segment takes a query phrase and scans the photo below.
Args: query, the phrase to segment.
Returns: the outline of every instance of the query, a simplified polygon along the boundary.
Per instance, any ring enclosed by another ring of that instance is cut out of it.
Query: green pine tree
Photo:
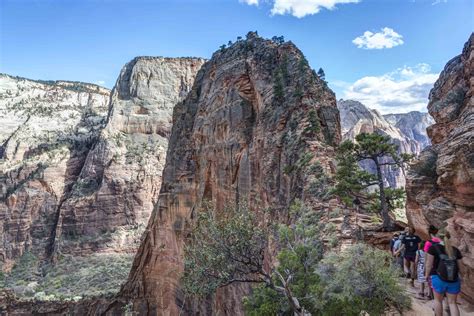
[[[356,136],[356,142],[354,143],[348,140],[341,143],[339,147],[337,156],[338,168],[335,179],[337,183],[333,192],[341,197],[346,204],[354,204],[354,201],[364,204],[369,204],[374,209],[379,210],[383,221],[383,227],[385,230],[390,229],[393,225],[389,212],[400,206],[400,202],[403,198],[405,192],[401,189],[388,188],[385,186],[382,168],[384,166],[393,166],[401,168],[412,158],[412,155],[398,153],[396,145],[391,143],[389,137],[374,133],[370,134],[366,133],[362,133]],[[371,174],[363,170],[359,167],[358,163],[364,160],[369,160],[373,162],[376,170],[376,174]],[[375,193],[371,193],[366,189],[375,185],[378,189]]]

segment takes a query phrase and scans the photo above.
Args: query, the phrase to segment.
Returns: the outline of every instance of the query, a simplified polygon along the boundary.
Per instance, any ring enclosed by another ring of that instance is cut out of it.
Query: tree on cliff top
[[[341,197],[346,204],[352,204],[355,200],[369,205],[374,209],[379,210],[383,220],[383,227],[385,230],[390,229],[393,223],[388,213],[401,205],[400,203],[404,195],[403,189],[386,188],[384,182],[382,168],[384,166],[393,166],[401,168],[412,158],[412,155],[397,153],[397,145],[390,143],[390,137],[372,133],[362,133],[356,136],[356,142],[354,143],[349,140],[344,141],[339,145],[337,156],[338,168],[336,174],[336,179],[337,183],[335,187],[334,193]],[[361,169],[358,163],[364,160],[368,160],[374,163],[376,171],[375,175]],[[374,194],[367,189],[372,186],[378,186]]]

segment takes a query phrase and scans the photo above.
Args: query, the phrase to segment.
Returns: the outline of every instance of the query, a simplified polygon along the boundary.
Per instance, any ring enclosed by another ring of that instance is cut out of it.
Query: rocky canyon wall
[[[423,149],[431,143],[427,135],[426,128],[433,123],[433,119],[427,113],[415,112],[382,115],[377,111],[369,108],[357,101],[340,99],[338,102],[338,106],[340,113],[343,139],[354,141],[356,136],[360,133],[376,133],[390,137],[391,141],[398,146],[399,153],[406,153],[418,156]],[[384,179],[387,186],[400,188],[405,186],[405,175],[402,169],[392,166],[383,166]],[[361,161],[361,167],[370,172],[375,174],[375,167],[371,161]]]
[[[218,291],[215,299],[194,305],[185,300],[179,288],[179,280],[183,267],[183,251],[189,226],[204,200],[210,200],[219,209],[244,201],[252,208],[261,207],[271,209],[271,220],[277,221],[286,219],[288,207],[294,198],[311,199],[307,186],[314,177],[308,169],[312,163],[319,163],[328,174],[334,171],[334,146],[340,142],[340,122],[334,94],[309,67],[302,53],[290,42],[278,43],[258,37],[255,33],[249,33],[246,40],[240,40],[229,47],[218,51],[202,67],[188,96],[174,108],[172,130],[160,194],[155,206],[136,257],[128,280],[120,294],[120,301],[132,304],[134,310],[142,315],[178,315],[180,311],[189,314],[206,314],[235,315],[242,314],[241,298],[246,292],[242,286],[229,286]]]
[[[35,81],[1,74],[0,79],[0,240],[0,262],[4,269],[9,269],[15,261],[27,251],[32,251],[43,254],[50,244],[56,221],[57,211],[67,192],[75,181],[89,150],[96,140],[105,123],[110,90],[95,85],[76,82],[58,82]]]
[[[0,183],[2,190],[0,205],[0,259],[3,270],[9,272],[15,263],[32,265],[26,269],[31,271],[26,280],[17,280],[29,286],[15,286],[15,280],[9,281],[21,296],[26,290],[32,296],[37,294],[39,288],[49,288],[41,282],[49,278],[38,271],[45,262],[57,263],[47,270],[53,271],[58,283],[66,273],[77,277],[84,274],[95,282],[100,283],[100,271],[115,263],[120,265],[121,271],[110,271],[109,277],[116,278],[97,284],[97,290],[107,287],[109,281],[118,284],[125,281],[125,276],[115,281],[129,270],[132,258],[140,243],[140,238],[158,196],[171,127],[173,107],[187,95],[204,60],[199,58],[138,57],[125,65],[112,91],[93,85],[79,83],[39,82],[7,76],[0,77],[1,142],[0,153]],[[70,296],[98,294],[85,288],[73,290]],[[68,293],[70,285],[57,293]],[[67,269],[58,271],[54,266]],[[48,295],[47,289],[41,295]]]
[[[422,152],[419,159],[410,169],[407,179],[407,216],[410,223],[426,238],[428,225],[433,224],[439,227],[446,227],[451,234],[454,245],[460,249],[464,257],[462,260],[463,292],[470,300],[474,302],[474,96],[474,34],[465,45],[461,55],[454,58],[447,63],[430,93],[428,109],[435,122],[427,131],[433,145]]]
[[[100,251],[134,253],[138,247],[140,238],[158,196],[171,127],[173,107],[187,95],[204,60],[197,58],[180,58],[138,57],[127,64],[122,70],[111,95],[108,121],[93,149],[89,153],[79,176],[67,200],[63,204],[59,212],[54,247],[56,252],[72,252],[82,254]]]

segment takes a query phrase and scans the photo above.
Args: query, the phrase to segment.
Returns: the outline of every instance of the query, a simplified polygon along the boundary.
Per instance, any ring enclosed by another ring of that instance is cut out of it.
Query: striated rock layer
[[[419,159],[411,168],[407,178],[407,215],[409,222],[415,226],[417,231],[427,236],[427,227],[430,223],[440,227],[446,227],[451,234],[454,245],[460,249],[464,257],[462,260],[463,292],[470,300],[474,302],[474,96],[474,36],[472,33],[461,54],[448,62],[430,93],[428,108],[430,114],[434,119],[436,123],[428,128],[428,134],[433,145],[422,152]]]
[[[72,252],[84,255],[93,251],[135,252],[139,245],[139,241],[159,192],[172,120],[172,111],[174,106],[187,95],[204,60],[199,58],[181,58],[137,57],[123,68],[111,95],[110,107],[108,121],[93,149],[89,153],[79,176],[67,200],[63,204],[59,213],[54,246],[55,252]],[[87,236],[86,240],[80,236]]]
[[[338,100],[338,106],[340,113],[343,138],[354,141],[356,136],[361,133],[376,133],[390,137],[391,141],[398,146],[400,153],[407,153],[417,156],[430,142],[426,133],[426,129],[433,121],[431,117],[426,113],[414,112],[399,114],[393,114],[381,115],[378,111],[370,109],[358,101],[346,100]],[[391,187],[405,187],[405,175],[401,169],[393,166],[384,166],[383,169],[385,184]],[[363,161],[360,166],[369,172],[375,173],[375,165],[370,161]]]
[[[56,221],[56,213],[67,192],[75,181],[90,148],[97,139],[100,130],[104,127],[110,90],[95,85],[77,82],[55,81],[36,81],[0,74],[0,243],[0,266],[8,270],[14,262],[27,251],[43,254],[50,244]]]
[[[229,286],[219,291],[213,301],[190,304],[179,290],[179,280],[183,267],[183,250],[189,225],[204,200],[210,200],[220,209],[245,198],[253,209],[258,206],[272,209],[272,220],[282,220],[291,201],[295,198],[309,199],[306,188],[309,178],[306,168],[310,162],[318,161],[329,173],[333,167],[334,145],[340,142],[340,122],[334,94],[316,75],[309,67],[302,53],[290,42],[278,44],[249,33],[246,40],[234,43],[231,47],[217,51],[198,73],[192,90],[183,102],[176,106],[173,113],[173,125],[160,194],[150,219],[128,280],[120,293],[121,301],[133,304],[133,309],[141,315],[176,315],[180,313],[234,315],[243,314],[241,300],[246,291],[243,286]]]
[[[83,271],[97,269],[114,255],[120,261],[127,259],[138,250],[140,239],[159,192],[172,120],[172,108],[187,95],[204,60],[199,58],[137,57],[124,67],[112,92],[94,85],[64,82],[38,82],[6,76],[0,76],[0,123],[2,127],[0,134],[0,189],[0,266],[7,271],[27,252],[39,260],[59,260],[76,256],[94,258],[88,267],[85,259],[82,267],[72,267]],[[35,277],[27,282],[42,283],[42,273],[32,272]],[[27,268],[33,271],[38,265]],[[88,293],[74,293],[80,296]]]

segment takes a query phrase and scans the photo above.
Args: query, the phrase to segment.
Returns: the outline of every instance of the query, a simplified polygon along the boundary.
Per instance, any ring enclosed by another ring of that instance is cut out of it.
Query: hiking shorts
[[[415,262],[416,254],[415,255],[409,254],[405,254],[404,257],[404,259],[410,262]]]
[[[434,291],[440,294],[448,293],[451,294],[456,294],[460,293],[461,289],[461,283],[459,279],[455,282],[448,282],[444,281],[437,275],[432,275],[431,278],[432,287]]]

